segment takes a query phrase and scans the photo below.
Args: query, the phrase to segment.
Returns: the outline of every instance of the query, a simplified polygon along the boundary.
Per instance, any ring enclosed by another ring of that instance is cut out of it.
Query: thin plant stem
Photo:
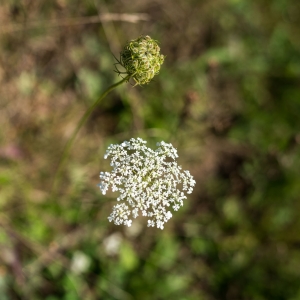
[[[129,75],[125,77],[120,81],[114,84],[107,88],[97,100],[89,107],[80,120],[71,136],[67,142],[65,146],[59,162],[58,165],[54,178],[52,188],[52,195],[55,191],[57,179],[59,178],[62,168],[64,164],[77,135],[80,130],[85,123],[87,121],[91,114],[100,103],[102,99],[106,97],[113,89],[130,79],[131,75]]]

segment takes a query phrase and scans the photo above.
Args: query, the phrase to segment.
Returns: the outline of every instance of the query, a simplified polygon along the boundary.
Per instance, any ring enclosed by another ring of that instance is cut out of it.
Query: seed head
[[[164,61],[164,55],[160,54],[160,48],[158,45],[157,41],[152,39],[148,36],[142,36],[138,38],[127,43],[123,49],[120,54],[120,60],[116,63],[125,68],[126,72],[125,73],[130,76],[135,80],[136,84],[141,85],[149,83],[153,78],[153,77],[159,73],[160,68]],[[120,74],[122,73],[116,67],[116,72]]]
[[[136,218],[141,212],[143,216],[148,217],[148,226],[154,227],[156,223],[157,228],[163,229],[165,223],[173,216],[169,209],[171,206],[175,212],[183,205],[183,200],[186,199],[184,192],[188,194],[192,193],[195,181],[189,171],[182,171],[181,167],[177,165],[176,158],[178,157],[176,149],[170,144],[163,142],[157,143],[158,148],[154,151],[144,144],[148,143],[140,138],[135,139],[133,138],[120,144],[111,144],[106,151],[105,158],[111,157],[112,172],[100,172],[101,181],[99,185],[103,195],[110,187],[113,191],[119,191],[120,195],[116,200],[122,202],[114,206],[112,212],[108,218],[109,222],[114,221],[114,224],[131,226],[132,218]]]

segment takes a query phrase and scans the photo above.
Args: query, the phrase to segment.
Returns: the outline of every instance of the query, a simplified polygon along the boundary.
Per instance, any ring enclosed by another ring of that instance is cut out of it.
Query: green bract
[[[148,36],[142,36],[138,38],[127,43],[123,49],[120,54],[120,59],[117,64],[119,64],[126,69],[126,74],[131,77],[135,80],[136,84],[141,85],[149,83],[155,75],[157,75],[164,60],[164,55],[160,54],[160,48],[157,42]],[[116,72],[120,74],[122,73],[117,68]]]

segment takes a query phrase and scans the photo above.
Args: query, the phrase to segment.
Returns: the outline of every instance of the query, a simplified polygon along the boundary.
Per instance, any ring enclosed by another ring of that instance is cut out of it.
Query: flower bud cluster
[[[181,167],[177,165],[177,150],[170,144],[163,142],[157,143],[158,148],[154,151],[144,144],[148,143],[140,138],[135,139],[133,138],[120,144],[111,144],[108,148],[104,157],[111,159],[112,172],[100,172],[101,181],[99,185],[103,195],[110,187],[113,192],[119,191],[120,195],[117,199],[121,203],[114,206],[112,212],[108,218],[110,222],[112,221],[117,225],[123,224],[131,227],[132,218],[136,218],[140,213],[144,216],[148,218],[148,226],[157,226],[157,228],[163,229],[165,223],[173,216],[169,208],[172,207],[176,212],[183,204],[183,200],[186,199],[184,192],[188,194],[192,193],[195,181],[189,171],[182,171]]]
[[[164,61],[164,55],[160,54],[160,48],[155,40],[152,39],[148,36],[142,36],[138,38],[127,43],[121,52],[120,57],[120,61],[117,62],[126,69],[126,73],[134,79],[137,84],[141,85],[149,83],[155,75],[159,73],[160,68]],[[122,73],[120,72],[117,70],[118,73]]]

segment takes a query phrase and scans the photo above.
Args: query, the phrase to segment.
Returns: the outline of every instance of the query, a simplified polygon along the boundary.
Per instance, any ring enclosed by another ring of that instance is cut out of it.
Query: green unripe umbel
[[[138,38],[127,43],[123,49],[120,54],[120,61],[117,62],[126,69],[126,74],[133,78],[135,80],[136,84],[141,85],[149,83],[153,78],[154,76],[158,74],[161,66],[164,60],[164,55],[160,54],[160,48],[157,42],[148,36],[142,36]],[[122,73],[117,70],[118,74]]]

